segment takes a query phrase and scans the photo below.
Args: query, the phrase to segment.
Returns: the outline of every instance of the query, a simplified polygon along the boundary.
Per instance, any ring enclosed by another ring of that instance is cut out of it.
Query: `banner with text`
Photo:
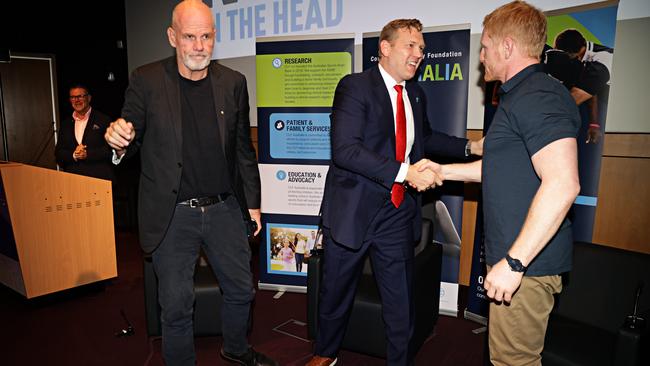
[[[258,110],[258,155],[262,189],[262,246],[260,252],[260,289],[280,289],[305,292],[307,268],[306,259],[310,250],[316,245],[321,201],[330,159],[330,115],[335,88],[342,77],[352,72],[353,63],[354,37],[350,35],[325,36],[289,37],[258,39],[256,45],[257,106]]]
[[[608,103],[616,27],[617,5],[582,10],[558,11],[548,17],[547,48],[542,59],[551,75],[560,80],[571,92],[579,106],[582,122],[578,139],[578,157],[580,185],[581,189],[570,213],[573,229],[574,239],[578,241],[591,242],[597,201],[600,172]],[[574,49],[578,50],[576,55]]]

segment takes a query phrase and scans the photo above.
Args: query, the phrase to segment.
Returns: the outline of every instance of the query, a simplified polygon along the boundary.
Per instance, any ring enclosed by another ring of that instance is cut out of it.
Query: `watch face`
[[[509,265],[511,270],[515,272],[519,272],[523,273],[528,269],[521,262],[520,260],[510,257],[510,255],[506,255],[506,260]]]

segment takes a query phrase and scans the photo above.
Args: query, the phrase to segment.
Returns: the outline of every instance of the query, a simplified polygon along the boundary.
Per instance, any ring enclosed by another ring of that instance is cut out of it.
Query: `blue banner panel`
[[[477,207],[477,215],[472,257],[469,286],[468,291],[467,306],[464,313],[464,317],[481,323],[486,325],[489,311],[489,302],[486,295],[486,291],[483,286],[483,282],[487,273],[486,268],[485,257],[482,200],[479,194],[479,201]]]
[[[331,107],[258,107],[258,146],[266,148],[258,150],[258,159],[260,163],[271,164],[312,164],[329,165],[330,159],[330,142],[329,135]],[[301,124],[303,120],[309,120],[312,124],[310,129],[308,121],[303,131]],[[286,118],[292,120],[291,129],[287,129]]]
[[[330,131],[330,117],[329,113],[272,113],[269,118],[269,132],[270,155],[272,159],[329,160],[331,153],[329,133]]]

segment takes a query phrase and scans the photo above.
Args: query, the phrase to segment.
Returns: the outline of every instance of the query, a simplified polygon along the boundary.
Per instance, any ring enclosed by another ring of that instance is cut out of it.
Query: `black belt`
[[[203,197],[189,199],[178,203],[178,204],[183,205],[189,206],[193,208],[209,206],[215,204],[223,202],[230,196],[230,193],[223,193],[215,196]]]

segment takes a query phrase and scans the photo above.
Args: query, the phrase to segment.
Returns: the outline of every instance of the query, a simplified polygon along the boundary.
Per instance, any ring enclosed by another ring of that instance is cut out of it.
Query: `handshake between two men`
[[[428,159],[422,159],[416,163],[409,166],[405,181],[410,186],[420,192],[442,185],[444,180],[441,169],[441,165],[431,161]]]
[[[422,159],[409,167],[405,181],[410,186],[420,192],[442,185],[445,180],[461,181],[466,182],[481,182],[481,178],[482,160],[477,160],[466,163],[455,163],[442,165],[427,159]]]
[[[405,180],[409,186],[421,192],[437,186],[441,186],[445,180],[457,180],[469,182],[480,182],[481,165],[482,161],[478,160],[466,163],[462,163],[442,165],[425,158],[409,166]],[[469,140],[468,145],[468,151],[466,156],[482,157],[483,153],[483,147],[484,137],[476,141]]]

